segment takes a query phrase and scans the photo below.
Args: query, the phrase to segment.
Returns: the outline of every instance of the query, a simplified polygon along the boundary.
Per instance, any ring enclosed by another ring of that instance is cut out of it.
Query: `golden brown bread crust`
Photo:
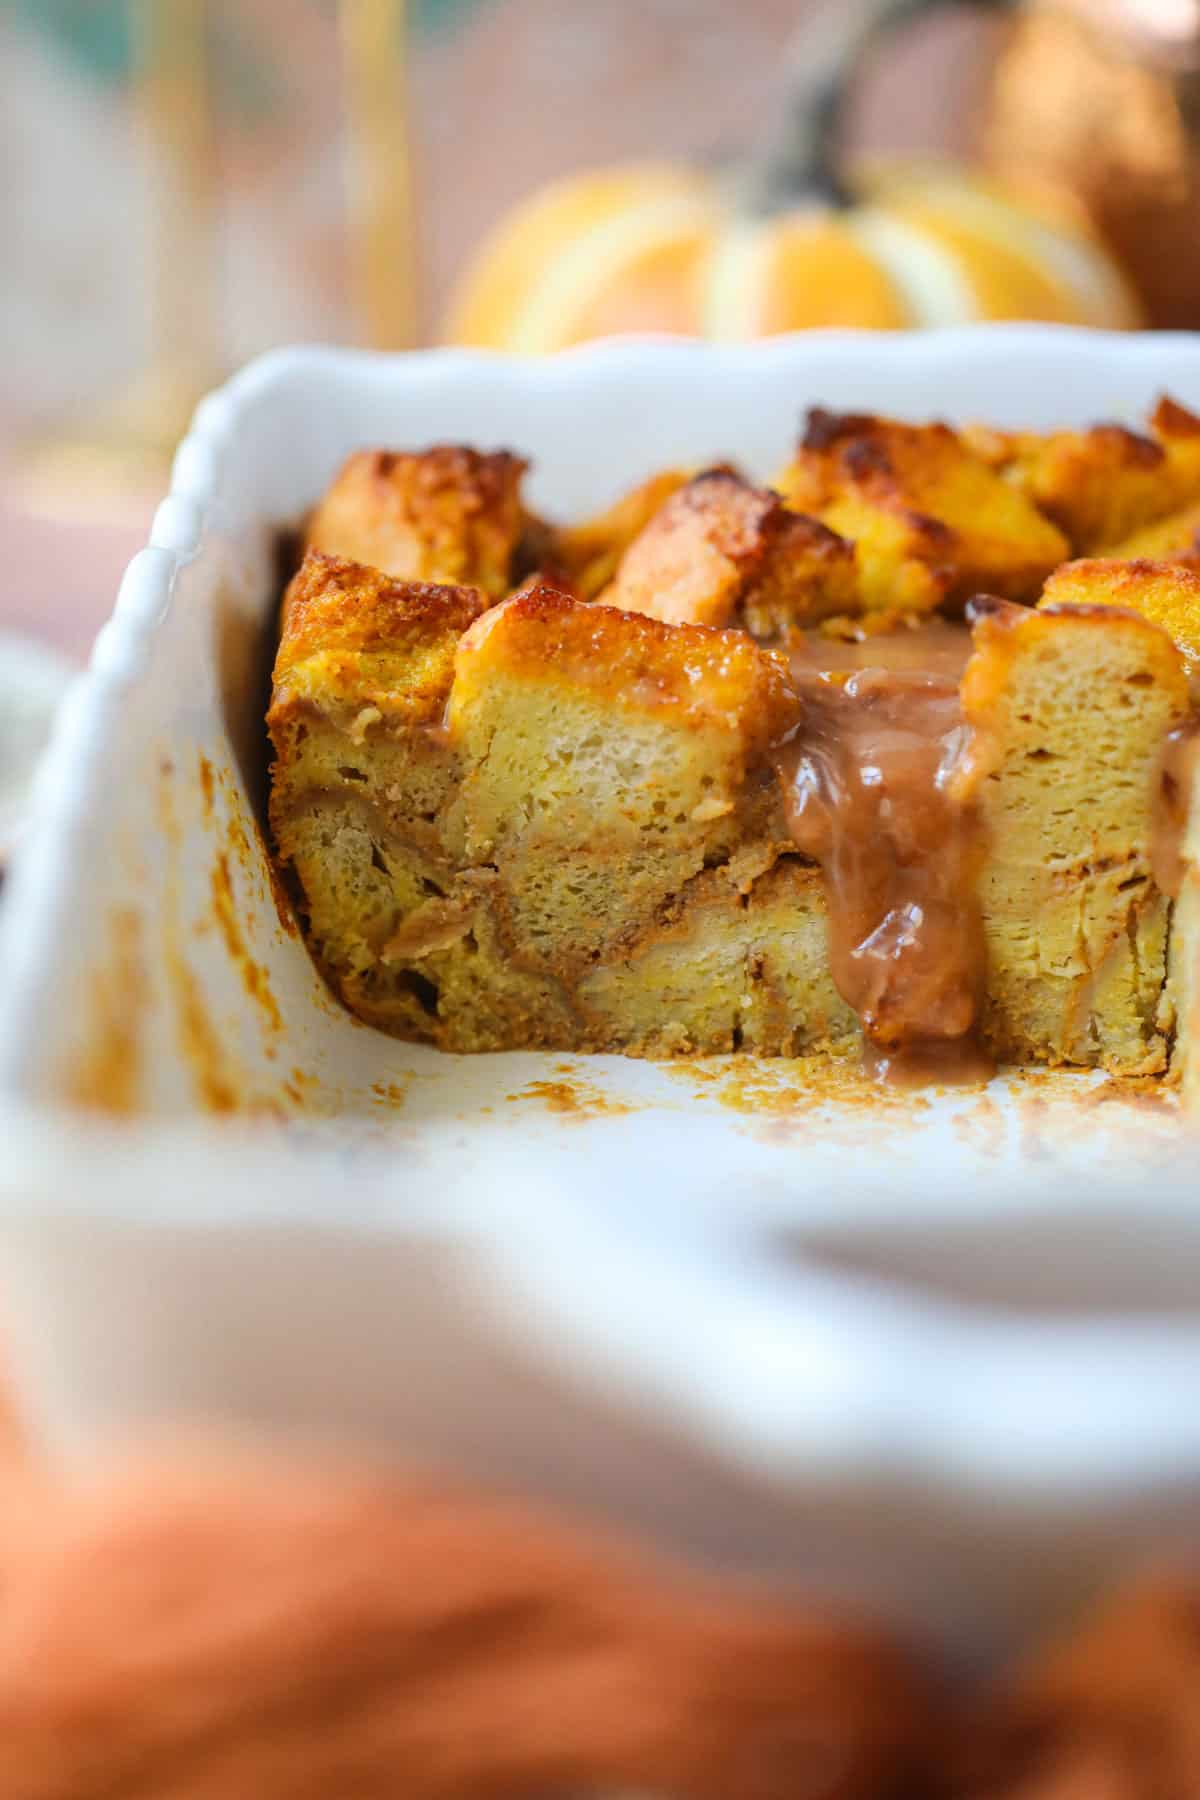
[[[740,632],[676,625],[604,605],[588,605],[535,576],[523,588],[479,618],[462,636],[447,721],[452,733],[459,727],[462,711],[500,668],[529,681],[583,687],[609,706],[668,715],[698,728],[735,720],[746,740],[767,745],[785,729],[795,712],[782,661],[760,650]]]
[[[692,470],[672,469],[659,472],[619,498],[611,507],[587,520],[555,530],[543,562],[558,569],[573,590],[586,599],[594,599],[610,583],[626,550],[661,508],[694,475]]]
[[[1146,436],[1115,424],[1099,424],[1086,431],[1063,431],[1043,435],[977,430],[968,434],[974,448],[1007,476],[1039,509],[1062,528],[1076,554],[1123,553],[1118,547],[1134,533],[1200,499],[1200,420],[1164,395],[1151,416]],[[1142,547],[1133,554],[1153,554]]]
[[[795,457],[774,484],[795,511],[812,515],[855,544],[861,604],[865,609],[925,611],[961,605],[975,593],[985,591],[1016,599],[1032,599],[1050,570],[1069,552],[1061,533],[987,464],[961,436],[943,424],[916,426],[863,414],[835,414],[819,408],[812,411]]]
[[[946,1736],[939,1693],[910,1656],[882,1632],[812,1607],[758,1602],[732,1588],[679,1572],[516,1501],[493,1499],[339,1460],[183,1450],[127,1462],[91,1478],[11,1489],[5,1519],[5,1604],[0,1630],[0,1752],[5,1800],[396,1800],[495,1800],[540,1794],[644,1790],[688,1800],[773,1800],[801,1782],[810,1800],[900,1800],[930,1788]]]
[[[395,649],[423,636],[428,621],[446,619],[461,632],[486,605],[478,589],[454,585],[395,578],[374,567],[310,549],[290,585],[288,622],[281,633],[279,656],[283,672],[312,653],[335,648],[350,650]]]
[[[1177,646],[1193,684],[1200,675],[1200,572],[1173,561],[1098,559],[1079,559],[1060,567],[1047,582],[1039,608],[1069,603],[1122,608],[1138,614],[1164,630]]]
[[[599,595],[603,604],[675,623],[744,628],[763,640],[782,637],[792,628],[857,610],[857,582],[853,547],[817,521],[789,511],[771,490],[755,489],[730,470],[712,470],[695,477],[663,504],[626,550],[610,585]]]
[[[527,462],[507,451],[483,453],[462,445],[439,445],[422,452],[362,451],[351,456],[307,521],[304,548],[371,565],[396,578],[477,586],[495,600],[511,587],[514,560],[529,522],[521,504],[520,489]]]

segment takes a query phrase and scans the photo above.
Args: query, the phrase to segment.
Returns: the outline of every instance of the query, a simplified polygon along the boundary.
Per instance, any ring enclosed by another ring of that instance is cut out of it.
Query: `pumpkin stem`
[[[941,9],[947,0],[830,0],[817,19],[807,23],[795,34],[789,53],[782,101],[743,164],[735,185],[741,209],[753,215],[766,216],[795,207],[797,201],[809,200],[837,207],[849,206],[855,197],[840,175],[840,130],[849,93],[866,57],[879,41],[926,13]],[[1012,0],[974,0],[978,6],[1007,7]]]

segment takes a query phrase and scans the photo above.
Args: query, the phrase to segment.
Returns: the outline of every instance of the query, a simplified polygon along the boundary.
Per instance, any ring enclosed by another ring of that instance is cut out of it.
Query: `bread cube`
[[[487,605],[480,590],[391,580],[376,569],[311,551],[291,584],[267,722],[275,751],[269,816],[278,854],[295,875],[317,960],[353,1011],[415,1037],[433,1036],[425,958],[435,949],[444,953],[469,933],[477,904],[460,884],[440,838],[438,817],[457,789],[460,770],[442,726],[459,636]]]
[[[665,503],[692,478],[693,470],[668,469],[651,476],[598,515],[554,531],[547,560],[563,575],[572,590],[584,598],[593,599],[612,581],[624,553]]]
[[[692,479],[661,506],[624,553],[612,582],[600,596],[605,604],[674,623],[744,628],[764,640],[785,636],[789,629],[857,610],[857,581],[853,547],[817,521],[789,511],[772,491],[755,489],[729,470],[713,470]]]
[[[915,426],[860,414],[839,415],[815,408],[796,456],[774,483],[790,508],[817,518],[855,546],[861,608],[915,612],[959,607],[976,592],[985,591],[1013,599],[1033,599],[1046,576],[1070,551],[1063,534],[946,424]]]
[[[978,431],[970,435],[975,447],[1064,532],[1076,554],[1091,554],[1119,546],[1134,533],[1200,500],[1200,419],[1165,396],[1152,414],[1146,436],[1118,424],[1101,423],[1085,431],[1063,431],[1045,434]],[[1156,554],[1153,549],[1143,546],[1134,554]]]
[[[1094,606],[1113,606],[1133,611],[1162,628],[1176,644],[1193,684],[1200,676],[1200,573],[1171,561],[1082,559],[1063,565],[1047,583],[1040,606],[1044,608],[1067,603]]]
[[[305,548],[372,566],[397,579],[471,585],[496,600],[513,586],[514,560],[528,522],[519,495],[526,462],[506,451],[483,453],[464,446],[440,445],[421,452],[361,451],[351,456],[306,521]]]

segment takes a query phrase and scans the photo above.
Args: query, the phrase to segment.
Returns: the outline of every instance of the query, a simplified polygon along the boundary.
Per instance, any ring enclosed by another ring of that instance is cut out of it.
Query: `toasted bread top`
[[[1164,395],[1150,417],[1148,434],[1137,433],[1120,424],[1101,423],[1083,431],[1063,431],[1046,434],[998,432],[984,427],[967,434],[972,446],[999,469],[1046,514],[1060,525],[1076,551],[1089,552],[1112,549],[1134,532],[1200,498],[1200,419]]]
[[[1048,591],[1037,610],[983,598],[973,608],[975,648],[962,680],[963,714],[974,727],[986,731],[1003,722],[1002,715],[1012,707],[1016,666],[1022,661],[1060,672],[1062,681],[1057,697],[1060,704],[1070,701],[1069,686],[1086,693],[1101,666],[1116,679],[1139,689],[1152,689],[1160,696],[1167,710],[1182,715],[1189,706],[1188,686],[1183,660],[1167,632],[1138,612],[1098,599],[1082,603],[1054,597]],[[1035,722],[1022,716],[1020,723],[1029,726]]]
[[[395,580],[363,564],[310,551],[289,587],[284,628],[275,664],[271,721],[286,704],[301,701],[328,711],[374,706],[384,715],[401,714],[409,719],[439,716],[453,675],[455,647],[463,631],[486,609],[486,596],[477,588]]]
[[[1048,581],[1039,607],[1043,609],[1067,603],[1123,608],[1162,628],[1173,640],[1193,681],[1200,677],[1200,572],[1168,560],[1083,559],[1062,565]]]
[[[370,564],[397,578],[472,584],[497,599],[509,588],[513,557],[525,526],[519,490],[527,462],[508,451],[484,453],[462,445],[439,445],[418,453],[368,449],[351,455],[310,516],[305,535],[305,547]]]
[[[936,578],[917,592],[921,606],[967,598],[973,586],[989,585],[1011,598],[1031,597],[1069,548],[1060,531],[946,424],[911,425],[863,414],[839,414],[813,409],[794,461],[781,473],[776,484],[790,507],[813,515],[856,542],[861,559],[872,546],[886,559],[929,564]],[[890,598],[885,590],[871,604],[904,604],[902,586]]]
[[[796,712],[784,661],[741,633],[694,625],[670,625],[646,616],[579,600],[535,578],[515,594],[477,619],[460,641],[448,719],[450,728],[481,687],[510,671],[526,679],[586,691],[618,710],[665,714],[691,726],[733,725],[767,743],[787,727]]]
[[[698,475],[667,500],[626,550],[610,586],[599,596],[605,604],[675,623],[752,626],[757,612],[801,623],[857,607],[853,547],[817,520],[790,511],[772,490],[754,488],[729,469],[719,468]]]
[[[625,551],[667,501],[692,478],[693,470],[669,469],[656,473],[625,494],[602,513],[572,525],[561,527],[553,535],[552,558],[583,598],[595,598],[612,579]]]

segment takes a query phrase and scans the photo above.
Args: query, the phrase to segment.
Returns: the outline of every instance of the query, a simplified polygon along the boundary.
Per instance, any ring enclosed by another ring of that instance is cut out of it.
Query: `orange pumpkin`
[[[736,340],[813,327],[899,328],[1018,318],[1123,328],[1140,322],[1131,290],[1073,202],[1062,196],[1052,203],[946,163],[861,168],[844,179],[838,150],[846,101],[866,54],[937,0],[842,0],[802,25],[792,48],[779,107],[766,116],[760,140],[720,177],[684,166],[652,164],[589,173],[555,183],[504,219],[460,281],[445,328],[450,341],[526,351],[549,350],[617,332],[658,331]]]
[[[735,341],[817,326],[887,328],[956,324],[978,319],[1031,319],[1121,328],[1139,323],[1130,288],[1079,216],[1021,197],[966,171],[934,165],[863,176],[858,203],[839,206],[811,202],[765,217],[738,216],[718,182],[689,168],[641,165],[568,178],[537,194],[502,222],[460,281],[446,324],[447,341],[522,351],[551,350],[612,333],[652,330]]]

